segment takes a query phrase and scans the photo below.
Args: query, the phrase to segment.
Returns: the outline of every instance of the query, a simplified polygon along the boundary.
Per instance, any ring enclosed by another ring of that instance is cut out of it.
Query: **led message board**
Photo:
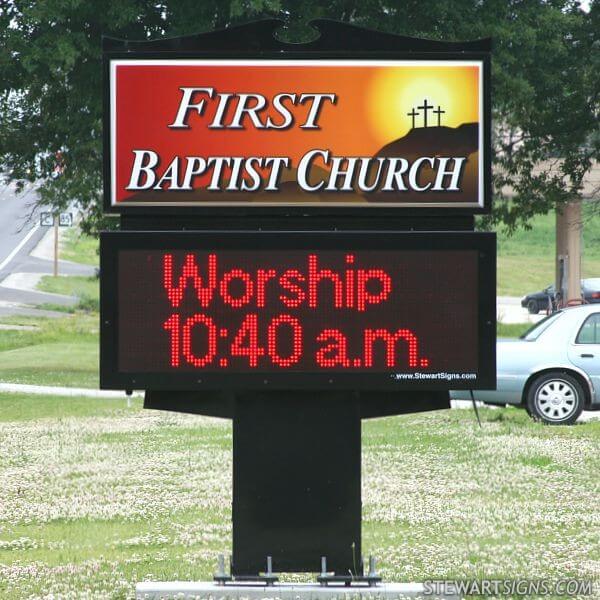
[[[316,212],[338,208],[353,212],[368,209],[401,209],[485,212],[488,208],[490,178],[489,135],[489,61],[485,54],[452,54],[396,60],[388,58],[308,59],[152,58],[113,53],[104,61],[107,92],[105,160],[105,210],[115,212],[161,207],[172,210],[181,207],[225,208],[230,207],[306,207]]]
[[[102,295],[101,384],[103,388],[191,390],[195,389],[256,388],[430,389],[491,388],[495,386],[495,235],[479,233],[447,233],[231,232],[122,232],[102,234],[101,243]]]

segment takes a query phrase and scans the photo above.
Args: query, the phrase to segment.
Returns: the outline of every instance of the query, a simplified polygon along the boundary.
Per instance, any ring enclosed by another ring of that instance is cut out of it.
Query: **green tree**
[[[444,40],[465,40],[491,36],[495,42],[493,58],[494,178],[496,199],[510,187],[514,194],[511,202],[497,202],[495,217],[510,228],[526,222],[534,214],[547,211],[579,196],[582,180],[594,160],[600,157],[599,101],[600,85],[600,5],[594,1],[588,14],[580,10],[576,0],[410,0],[332,0],[326,4],[318,0],[90,0],[7,0],[0,4],[0,158],[9,179],[19,182],[39,180],[42,202],[59,207],[74,200],[86,210],[86,227],[93,230],[101,224],[101,35],[133,39],[192,34],[268,16],[278,16],[286,22],[281,38],[294,41],[317,35],[306,23],[313,18],[330,18],[398,34]],[[63,176],[52,179],[59,150],[65,167]],[[553,169],[538,168],[555,158]]]

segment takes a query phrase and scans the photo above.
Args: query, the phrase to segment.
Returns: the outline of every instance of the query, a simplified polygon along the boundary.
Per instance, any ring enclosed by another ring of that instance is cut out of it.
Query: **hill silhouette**
[[[403,157],[410,159],[422,156],[466,156],[478,151],[478,123],[467,123],[455,128],[443,126],[414,128],[406,135],[382,147],[377,153],[376,157]]]
[[[454,128],[444,126],[412,128],[405,136],[385,145],[377,152],[376,157],[403,157],[410,161],[422,156],[467,157],[459,184],[460,190],[456,192],[419,192],[411,190],[396,192],[376,192],[364,195],[367,201],[380,203],[385,202],[403,203],[440,202],[444,203],[461,202],[476,202],[478,197],[479,129],[478,123],[466,123]],[[434,181],[435,173],[428,165],[424,165],[420,171],[421,186]]]

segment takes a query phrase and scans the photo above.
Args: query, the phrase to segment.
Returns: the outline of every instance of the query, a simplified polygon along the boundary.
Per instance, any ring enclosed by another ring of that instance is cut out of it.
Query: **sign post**
[[[339,23],[316,21],[322,37],[308,44],[287,45],[272,36],[280,22],[266,21],[227,30],[175,40],[136,42],[104,41],[105,111],[104,211],[121,214],[121,231],[101,235],[101,387],[111,389],[146,389],[145,406],[232,418],[234,436],[232,577],[273,583],[273,570],[319,572],[321,583],[378,583],[374,568],[363,572],[361,538],[360,419],[449,407],[449,390],[495,388],[495,235],[473,232],[473,215],[490,211],[490,42],[441,43],[382,34]],[[217,581],[229,580],[221,567]]]
[[[53,244],[54,248],[53,265],[53,276],[57,278],[58,274],[59,237],[59,227],[71,227],[73,223],[72,213],[60,213],[57,215],[51,212],[42,212],[40,215],[40,225],[43,227],[53,227],[54,231],[54,240]]]
[[[59,242],[59,224],[57,219],[55,217],[54,222],[54,251],[53,272],[53,276],[56,277],[58,276],[58,264]]]

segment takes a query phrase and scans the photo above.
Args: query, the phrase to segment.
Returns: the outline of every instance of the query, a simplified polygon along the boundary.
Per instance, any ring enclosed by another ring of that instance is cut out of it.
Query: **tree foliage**
[[[574,0],[408,0],[401,2],[389,0],[242,0],[7,0],[0,4],[0,159],[8,178],[20,182],[39,180],[42,202],[59,207],[74,200],[86,211],[85,226],[94,231],[101,223],[101,153],[102,125],[101,36],[141,39],[192,34],[260,18],[278,16],[286,22],[280,37],[296,42],[317,35],[306,23],[315,18],[330,18],[398,34],[444,40],[464,40],[493,37],[494,184],[496,200],[510,188],[513,194],[511,202],[496,202],[495,217],[510,228],[579,196],[583,178],[594,160],[600,158],[599,102],[600,84],[600,5],[593,1],[589,13],[582,12]],[[52,178],[57,152],[62,152],[65,167],[63,177]]]

